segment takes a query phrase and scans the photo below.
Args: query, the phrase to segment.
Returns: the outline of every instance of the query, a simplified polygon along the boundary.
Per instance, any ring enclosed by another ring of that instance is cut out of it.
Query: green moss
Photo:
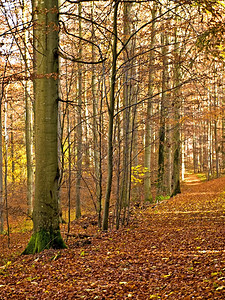
[[[199,173],[195,175],[202,181],[206,181],[207,179],[207,177],[205,173]]]
[[[51,249],[49,248],[58,249],[62,249],[66,248],[66,244],[64,242],[61,236],[61,234],[59,230],[50,230],[48,231],[44,229],[43,229],[38,232],[33,234],[26,248],[23,252],[22,254],[24,255],[29,254],[33,254],[38,253],[46,249]]]
[[[170,195],[158,195],[156,198],[156,202],[158,202],[170,199]]]

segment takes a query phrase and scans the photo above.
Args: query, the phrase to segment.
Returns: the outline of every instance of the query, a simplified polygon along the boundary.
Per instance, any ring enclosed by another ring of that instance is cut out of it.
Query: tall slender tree
[[[119,214],[117,217],[117,229],[119,226],[120,213],[121,209],[123,210],[122,223],[126,222],[125,221],[127,208],[128,208],[129,199],[129,187],[130,189],[129,180],[130,159],[131,143],[131,118],[130,114],[131,110],[130,108],[131,98],[132,94],[131,93],[132,80],[131,75],[132,70],[131,61],[131,53],[132,45],[130,41],[125,47],[124,56],[123,84],[123,107],[124,107],[122,120],[123,120],[122,128],[123,136],[122,135],[123,145],[123,155],[121,175],[120,190],[119,210],[116,212]],[[132,3],[126,3],[126,1],[123,5],[123,41],[125,45],[131,33],[131,15]]]
[[[4,232],[3,231],[4,225],[4,217],[3,210],[4,212],[3,205],[4,207],[3,189],[3,164],[2,145],[3,147],[2,138],[2,82],[0,85],[0,233]]]
[[[82,102],[83,104],[82,97],[82,76],[82,67],[83,66],[79,65],[78,72],[78,96],[77,117],[77,124],[76,128],[77,138],[77,167],[76,188],[76,219],[80,218],[81,216],[81,198],[80,200],[81,195],[80,190],[81,190],[82,168],[82,153],[83,149],[82,144]],[[79,58],[81,61],[82,55],[82,39],[81,41],[82,35],[82,24],[81,20],[82,12],[82,6],[80,2],[78,5],[79,27],[79,38],[80,36],[79,43]]]
[[[30,81],[26,79],[24,82],[25,111],[26,116],[25,121],[25,128],[26,148],[27,170],[27,197],[28,215],[32,216],[33,204],[33,189],[34,179],[33,181],[34,176],[33,157],[33,107],[31,99],[31,90],[32,90]],[[25,67],[25,76],[27,79],[29,75],[30,63],[28,48],[26,46],[29,41],[29,34],[30,36],[29,30],[24,29],[23,39],[23,43],[25,46],[22,55],[24,61]],[[27,6],[26,1],[22,0],[22,13],[23,25],[28,21],[27,12]]]
[[[152,144],[151,146],[152,140],[152,124],[151,120],[152,116],[152,100],[154,89],[154,57],[155,57],[153,48],[154,48],[156,37],[156,23],[155,19],[157,11],[157,7],[155,3],[156,2],[154,2],[151,13],[152,17],[151,39],[150,42],[149,65],[149,76],[148,81],[149,79],[148,88],[148,94],[147,109],[145,125],[145,141],[144,164],[145,170],[144,187],[144,197],[145,201],[153,202],[153,199],[151,191],[151,154]]]
[[[165,23],[163,23],[161,35],[162,53],[162,60],[163,66],[162,75],[162,79],[161,83],[162,87],[162,91],[160,105],[160,118],[159,123],[160,121],[159,127],[160,125],[159,132],[159,139],[158,162],[158,169],[157,190],[157,197],[160,197],[165,191],[164,177],[165,175],[165,150],[166,144],[165,146],[166,132],[166,105],[168,105],[167,101],[168,95],[168,57],[167,59],[168,51],[168,36],[166,36],[165,29]]]
[[[181,158],[181,149],[180,126],[180,114],[181,102],[182,104],[180,97],[181,97],[179,88],[178,87],[180,83],[181,77],[180,62],[180,58],[178,38],[177,27],[175,27],[174,32],[174,85],[175,89],[173,94],[174,98],[172,104],[174,112],[174,124],[175,122],[173,133],[173,169],[172,180],[173,178],[172,187],[172,196],[174,196],[179,193],[181,192],[180,184],[180,180]]]
[[[97,85],[98,84],[97,79],[96,71],[96,67],[93,63],[92,68],[91,86],[92,96],[93,119],[92,129],[93,127],[93,151],[94,161],[95,177],[95,181],[97,204],[98,225],[100,229],[101,227],[102,219],[101,215],[102,207],[102,190],[101,157],[101,134],[100,129],[101,119],[99,119],[98,114],[101,118],[101,114],[99,114],[98,94]],[[96,39],[95,30],[94,24],[92,22],[92,61],[96,61],[96,48],[94,44]],[[92,21],[94,20],[94,14],[95,2],[93,1],[91,9],[91,13]]]
[[[108,222],[109,212],[110,198],[112,186],[113,170],[113,141],[114,121],[115,99],[116,72],[117,56],[118,58],[117,47],[117,41],[118,37],[117,35],[118,31],[117,27],[117,23],[119,0],[115,0],[114,2],[114,6],[113,29],[113,42],[112,53],[113,57],[112,62],[111,76],[110,91],[110,102],[108,106],[109,123],[108,128],[108,154],[107,152],[108,160],[108,172],[106,192],[104,208],[103,217],[103,230],[108,230]]]

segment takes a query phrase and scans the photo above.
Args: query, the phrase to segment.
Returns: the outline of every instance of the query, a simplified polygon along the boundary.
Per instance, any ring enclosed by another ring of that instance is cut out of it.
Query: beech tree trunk
[[[28,245],[22,254],[28,254],[40,252],[45,249],[52,248],[65,248],[66,246],[60,234],[59,221],[58,190],[58,181],[59,177],[57,139],[58,115],[58,51],[58,0],[46,1],[33,0],[32,3],[34,22],[34,84],[35,106],[35,152],[36,160],[35,183],[35,193],[33,215],[33,233]]]

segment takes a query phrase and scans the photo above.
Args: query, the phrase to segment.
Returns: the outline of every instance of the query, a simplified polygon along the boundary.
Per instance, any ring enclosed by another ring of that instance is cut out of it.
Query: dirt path
[[[69,250],[57,251],[49,250],[35,256],[20,257],[14,262],[0,269],[0,299],[144,299],[225,299],[225,229],[224,225],[225,217],[225,196],[218,196],[225,188],[225,178],[203,183],[191,176],[186,182],[182,189],[184,193],[144,211],[134,211],[130,226],[124,229],[103,234],[99,233],[90,239],[91,244],[80,242],[75,238],[70,238],[68,242]],[[91,228],[85,232],[91,234]]]

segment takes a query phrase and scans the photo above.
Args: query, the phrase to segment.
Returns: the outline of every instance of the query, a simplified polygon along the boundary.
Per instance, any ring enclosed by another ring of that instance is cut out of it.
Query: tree
[[[80,191],[81,187],[82,171],[82,122],[82,67],[83,66],[79,65],[78,72],[78,99],[77,120],[77,128],[76,126],[77,139],[78,143],[77,144],[77,169],[76,188],[76,219],[79,219],[81,216],[81,210]],[[82,7],[81,3],[78,4],[79,26],[79,38],[80,36],[79,43],[79,58],[81,61],[82,57],[82,26],[81,19],[82,11]]]
[[[164,177],[165,175],[165,152],[166,144],[165,146],[166,130],[166,116],[167,112],[166,107],[166,103],[168,106],[168,91],[167,93],[168,87],[168,56],[167,58],[168,52],[168,36],[166,36],[165,29],[165,24],[163,24],[162,29],[161,35],[162,53],[162,62],[163,66],[161,83],[162,87],[161,86],[162,91],[160,103],[160,117],[159,123],[160,121],[159,128],[159,139],[158,162],[158,168],[157,191],[157,197],[160,197],[165,191]]]
[[[26,112],[25,127],[26,149],[27,167],[27,199],[28,211],[28,215],[32,215],[33,205],[33,180],[34,176],[33,163],[33,107],[31,99],[31,82],[25,79],[24,86],[25,108]],[[25,67],[25,76],[28,78],[30,65],[28,50],[26,46],[22,55],[24,61]],[[22,17],[24,25],[27,21],[27,7],[25,1],[23,0],[22,5]],[[23,41],[24,45],[27,45],[29,40],[29,31],[24,28],[24,32]]]
[[[173,177],[172,190],[172,196],[174,196],[179,193],[181,192],[180,185],[180,176],[181,154],[181,149],[180,128],[180,118],[181,96],[179,93],[179,89],[175,88],[174,93],[174,97],[172,105],[174,110],[174,120],[175,124],[173,132],[173,174],[172,179]],[[179,45],[177,35],[177,27],[175,27],[174,32],[174,54],[175,58],[174,65],[174,87],[179,86],[181,76],[180,65],[180,57],[178,49]]]
[[[113,138],[114,120],[115,98],[116,71],[116,66],[118,54],[117,51],[117,18],[119,2],[118,0],[115,0],[114,7],[113,30],[113,42],[112,51],[113,57],[112,64],[110,90],[110,102],[108,108],[109,121],[108,130],[108,154],[107,152],[108,158],[108,172],[106,192],[104,209],[103,218],[103,230],[108,230],[108,225],[109,209],[111,190],[112,186],[113,170]]]
[[[101,153],[101,140],[102,142],[100,127],[101,129],[101,114],[97,115],[100,111],[99,107],[100,105],[100,109],[102,105],[98,103],[97,99],[98,95],[97,88],[97,82],[96,67],[97,66],[93,65],[91,71],[91,88],[92,96],[93,118],[93,123],[92,127],[93,133],[93,152],[95,176],[96,177],[95,181],[97,205],[98,225],[100,229],[101,227],[102,219],[101,215],[102,207],[102,172],[101,167],[102,169],[101,163],[102,165],[101,158],[102,154]],[[93,44],[92,45],[92,61],[96,61],[96,51],[94,43],[96,38],[94,25],[92,22],[91,35]],[[91,10],[91,17],[93,22],[94,16],[94,12],[95,4],[93,0]]]
[[[145,125],[145,143],[144,162],[144,166],[146,171],[144,181],[144,197],[145,201],[153,202],[153,199],[151,191],[151,152],[152,144],[151,146],[152,140],[152,124],[151,120],[152,116],[152,100],[154,89],[154,84],[153,80],[154,76],[154,51],[152,50],[149,54],[149,77],[148,92],[147,111]],[[156,23],[154,19],[155,19],[157,11],[157,7],[155,3],[154,4],[151,12],[153,21],[152,24],[151,32],[150,47],[150,51],[155,46],[156,32],[155,27]]]
[[[3,193],[3,163],[2,146],[3,148],[2,141],[2,83],[0,86],[0,233],[2,233],[4,228],[4,217],[3,213],[4,209],[3,208],[4,204]]]
[[[117,206],[118,207],[116,219],[116,226],[118,230],[119,225],[121,210],[123,210],[122,219],[122,224],[124,224],[126,217],[127,212],[130,199],[130,181],[131,149],[131,109],[130,107],[132,95],[132,66],[131,61],[132,49],[132,45],[131,41],[127,44],[126,43],[131,34],[131,21],[132,3],[127,3],[125,2],[123,6],[123,42],[126,46],[124,50],[124,59],[123,82],[123,105],[122,130],[123,133],[122,138],[122,147],[123,145],[122,154],[122,161],[121,180],[120,185],[119,183],[120,195],[119,202]]]
[[[36,161],[35,184],[35,193],[33,215],[33,233],[27,247],[22,254],[29,254],[39,252],[47,248],[65,248],[66,246],[60,234],[59,221],[58,192],[58,180],[59,176],[58,161],[57,136],[58,118],[58,102],[59,98],[58,93],[58,0],[46,1],[33,0],[32,5],[34,22],[33,26],[34,42],[34,84],[35,106],[35,153]]]

